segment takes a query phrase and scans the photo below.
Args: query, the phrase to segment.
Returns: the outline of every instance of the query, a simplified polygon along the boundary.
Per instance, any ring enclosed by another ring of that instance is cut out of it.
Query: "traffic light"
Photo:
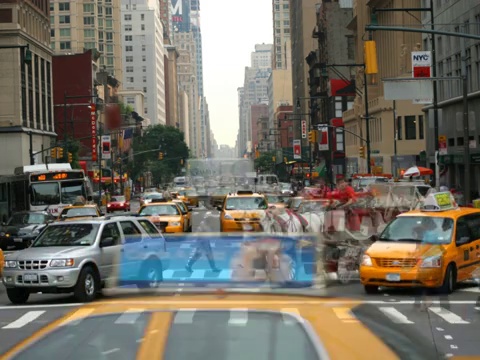
[[[163,160],[164,155],[163,152],[160,152],[158,158],[159,160]]]
[[[29,48],[29,47],[28,43],[26,49],[25,47],[24,59],[24,63],[28,65],[30,65],[32,61],[32,53]]]
[[[57,159],[63,158],[64,156],[64,149],[60,147],[58,147],[57,150]]]
[[[284,157],[284,163],[287,163],[288,161],[287,157]]]
[[[68,155],[68,162],[71,163],[73,162],[73,156],[71,152],[69,152]]]
[[[309,143],[316,143],[317,141],[317,132],[314,130],[310,130],[312,131],[309,131],[308,135],[308,139]]]
[[[359,148],[359,152],[360,158],[365,158],[365,148],[366,147],[362,146]]]
[[[376,47],[376,42],[372,40],[368,41],[364,41],[364,53],[365,69],[365,73],[368,74],[377,74],[378,72],[377,54]]]
[[[276,157],[274,156],[272,156],[272,162],[276,162]]]
[[[57,157],[57,148],[55,148],[57,147],[53,148],[49,151],[51,151],[51,157],[52,159],[56,159]]]

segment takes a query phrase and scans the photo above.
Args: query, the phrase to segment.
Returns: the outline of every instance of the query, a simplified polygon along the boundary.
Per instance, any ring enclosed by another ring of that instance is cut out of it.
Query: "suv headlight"
[[[225,214],[224,219],[227,220],[233,220],[234,218],[229,214]]]
[[[4,268],[16,268],[17,266],[17,261],[11,260],[5,260],[4,263]]]
[[[50,263],[50,267],[70,267],[74,266],[74,259],[52,259]]]
[[[172,226],[179,226],[182,224],[180,222],[176,221],[174,222],[170,222],[169,225]]]
[[[427,257],[422,260],[421,267],[424,268],[440,268],[442,265],[442,257],[437,255],[435,256],[433,256]]]
[[[371,257],[367,255],[363,255],[361,263],[362,266],[373,266]]]

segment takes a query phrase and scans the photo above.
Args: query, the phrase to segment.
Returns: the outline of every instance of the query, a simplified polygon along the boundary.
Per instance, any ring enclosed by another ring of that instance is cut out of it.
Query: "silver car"
[[[163,280],[163,272],[168,266],[168,258],[165,240],[163,236],[147,218],[128,216],[62,222],[49,224],[40,234],[29,248],[5,256],[3,280],[10,301],[15,304],[22,304],[28,300],[30,293],[73,293],[76,299],[81,302],[92,301],[104,286],[116,286],[133,283],[140,287],[157,287],[159,282]]]

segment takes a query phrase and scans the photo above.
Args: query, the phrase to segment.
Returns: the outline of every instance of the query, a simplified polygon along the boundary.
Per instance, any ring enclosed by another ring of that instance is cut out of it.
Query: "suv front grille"
[[[18,265],[20,269],[25,270],[41,270],[46,268],[48,264],[48,260],[21,260],[23,261],[18,261]]]

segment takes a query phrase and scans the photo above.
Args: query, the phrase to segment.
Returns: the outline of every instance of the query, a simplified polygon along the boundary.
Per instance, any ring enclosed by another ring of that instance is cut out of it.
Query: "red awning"
[[[329,95],[332,96],[354,96],[356,95],[355,88],[355,84],[350,81],[341,79],[331,79],[330,82],[329,91]]]
[[[339,127],[344,127],[343,119],[341,118],[334,118],[330,120],[332,126]]]

